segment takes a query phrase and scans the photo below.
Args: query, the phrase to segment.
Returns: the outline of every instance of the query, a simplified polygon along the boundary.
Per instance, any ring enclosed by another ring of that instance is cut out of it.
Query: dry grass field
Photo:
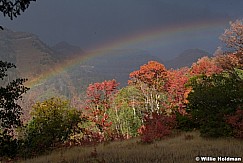
[[[176,162],[185,163],[196,162],[195,159],[196,156],[209,156],[216,157],[220,156],[239,157],[243,157],[243,141],[231,138],[223,139],[209,139],[201,138],[198,132],[190,132],[186,133],[182,133],[176,136],[157,141],[151,144],[144,144],[140,143],[138,138],[124,141],[119,141],[88,147],[75,147],[68,149],[59,149],[54,151],[48,155],[40,156],[29,160],[19,161],[19,163],[87,163],[158,163],[162,162],[165,163]]]

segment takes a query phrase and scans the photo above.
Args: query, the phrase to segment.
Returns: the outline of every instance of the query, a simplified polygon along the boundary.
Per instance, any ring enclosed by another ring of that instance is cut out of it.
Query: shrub
[[[2,133],[0,135],[0,142],[1,146],[0,151],[0,158],[3,157],[13,158],[17,153],[18,145],[18,140],[9,135]],[[1,163],[1,158],[0,161]]]
[[[195,127],[196,129],[196,125],[193,120],[191,116],[187,114],[185,115],[183,115],[178,112],[176,112],[176,119],[177,125],[177,129],[184,131],[192,131]]]
[[[33,117],[29,122],[26,128],[26,135],[27,133],[26,141],[26,145],[28,149],[35,151],[33,152],[41,151],[52,146],[54,146],[59,143],[63,143],[64,141],[68,140],[70,134],[74,131],[78,124],[82,121],[80,112],[70,107],[68,102],[60,99],[61,98],[52,98],[41,103],[37,103],[33,106],[33,110],[31,113]]]
[[[227,116],[227,123],[231,125],[232,126],[234,130],[233,133],[234,137],[235,137],[243,139],[243,110],[239,108],[238,108],[236,112],[232,115]]]
[[[174,115],[166,115],[155,113],[150,114],[152,115],[148,115],[144,116],[144,124],[146,124],[140,127],[139,132],[141,135],[141,141],[143,142],[150,143],[154,141],[154,140],[158,140],[166,136],[171,134],[172,129],[175,128],[176,124],[176,116]]]

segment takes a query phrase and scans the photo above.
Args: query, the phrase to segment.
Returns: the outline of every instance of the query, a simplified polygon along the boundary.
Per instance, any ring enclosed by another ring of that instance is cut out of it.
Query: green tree
[[[237,108],[243,101],[243,83],[243,79],[240,73],[236,73],[234,77],[228,73],[222,73],[220,74],[216,74],[209,76],[203,75],[191,78],[188,85],[192,87],[193,90],[189,93],[188,100],[189,102],[187,106],[190,114],[192,115],[193,121],[197,123],[198,128],[203,136],[216,137],[224,136],[228,136],[232,134],[232,129],[226,122],[226,115],[230,114],[235,112]]]
[[[142,112],[144,107],[143,98],[142,92],[133,86],[128,86],[118,91],[116,96],[114,100],[114,104],[112,108],[109,111],[110,120],[112,121],[112,126],[113,132],[114,132],[119,136],[137,136],[138,132],[137,132],[140,127],[142,124]]]
[[[31,114],[32,116],[32,120],[30,120],[26,128],[27,138],[26,136],[27,143],[26,145],[32,150],[42,151],[44,149],[54,145],[57,143],[62,143],[69,139],[70,134],[74,133],[76,128],[78,128],[78,124],[82,122],[81,113],[82,112],[78,111],[70,106],[68,101],[63,100],[59,98],[52,98],[41,103],[36,103],[33,107]]]

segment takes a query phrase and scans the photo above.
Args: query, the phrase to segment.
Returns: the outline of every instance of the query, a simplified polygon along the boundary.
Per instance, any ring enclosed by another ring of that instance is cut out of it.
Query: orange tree
[[[161,108],[164,107],[160,104],[166,99],[165,87],[165,84],[168,78],[167,75],[167,71],[163,64],[160,63],[155,61],[150,61],[146,64],[140,67],[140,70],[135,71],[131,73],[130,72],[130,76],[129,85],[133,85],[137,87],[138,89],[142,91],[144,97],[145,111],[148,112],[159,112],[165,111]]]
[[[190,88],[186,88],[185,85],[189,79],[190,76],[189,69],[190,68],[185,67],[175,70],[172,69],[168,71],[168,81],[166,84],[166,90],[168,94],[168,103],[171,104],[167,107],[171,108],[171,110],[175,111],[183,115],[186,114],[186,110],[185,109],[187,102],[186,98],[191,89]]]
[[[156,139],[160,139],[165,136],[170,134],[172,129],[176,126],[175,115],[170,115],[174,113],[174,108],[168,103],[173,102],[168,100],[171,96],[169,95],[168,90],[174,93],[171,89],[167,89],[174,87],[168,82],[173,79],[169,75],[169,73],[164,66],[164,65],[159,63],[155,61],[151,61],[146,64],[140,67],[140,70],[135,71],[130,74],[130,79],[129,84],[134,86],[141,91],[143,96],[144,102],[144,107],[142,116],[143,116],[142,122],[143,122],[142,126],[140,127],[138,131],[141,136],[141,140],[144,142],[151,142]]]

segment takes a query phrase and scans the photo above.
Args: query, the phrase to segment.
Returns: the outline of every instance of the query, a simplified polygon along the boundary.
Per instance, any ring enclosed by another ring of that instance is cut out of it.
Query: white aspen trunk
[[[152,113],[153,111],[153,95],[151,91],[150,93],[150,109]]]
[[[132,104],[133,114],[134,118],[136,115],[135,104],[135,100],[133,95],[132,97]]]
[[[149,97],[150,96],[146,95],[145,102],[147,112],[149,112]]]
[[[118,123],[117,125],[116,123],[116,127],[117,133],[119,133],[119,129],[118,131],[119,127],[120,121],[118,114],[117,107],[115,106],[116,119]]]
[[[156,99],[156,108],[158,114],[160,110],[160,106],[159,101],[160,95],[156,94],[155,98],[156,96],[155,101]]]

